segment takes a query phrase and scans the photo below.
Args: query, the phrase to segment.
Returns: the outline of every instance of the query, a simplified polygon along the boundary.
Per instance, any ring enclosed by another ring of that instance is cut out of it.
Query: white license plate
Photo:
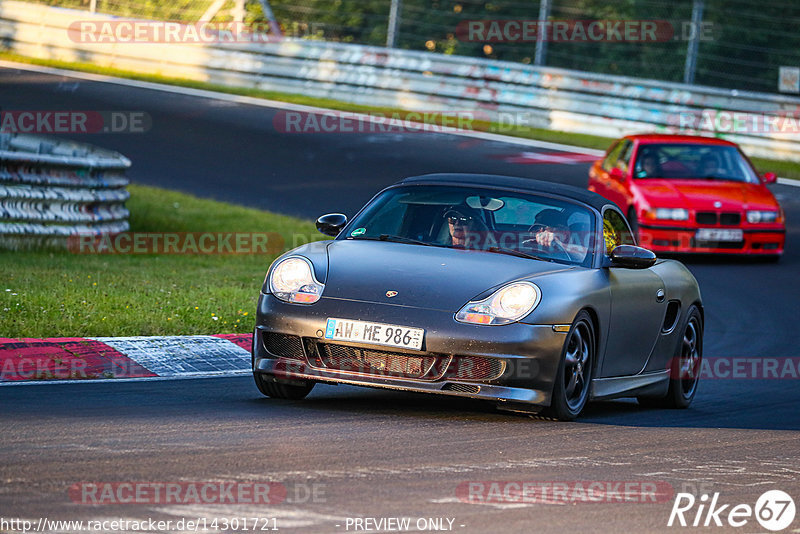
[[[325,333],[325,339],[367,343],[391,346],[417,350],[421,350],[424,336],[424,329],[412,328],[402,326],[334,318],[328,318]]]
[[[743,240],[743,231],[740,229],[698,229],[694,238],[699,241],[724,242],[738,242]]]

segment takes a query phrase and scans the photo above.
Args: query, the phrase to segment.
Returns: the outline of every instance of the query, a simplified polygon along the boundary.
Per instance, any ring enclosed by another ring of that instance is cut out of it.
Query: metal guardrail
[[[71,61],[87,61],[115,68],[187,78],[214,83],[336,99],[355,103],[420,111],[478,112],[492,120],[513,120],[532,127],[613,137],[643,131],[699,133],[717,135],[739,143],[750,155],[800,161],[800,98],[688,85],[430,53],[319,41],[286,39],[277,42],[196,44],[177,43],[83,42],[71,39],[66,28],[76,21],[114,21],[113,17],[10,0],[0,0],[0,37],[12,51],[26,56]],[[730,120],[716,122],[708,119],[736,112],[760,118],[759,124],[728,131]],[[787,116],[796,126],[789,132],[762,131],[764,124],[779,124]]]
[[[132,162],[119,154],[90,146],[29,135],[3,134],[0,138],[0,246],[11,249],[44,246],[66,246],[68,236],[83,234],[109,234],[127,231],[129,213],[124,204],[129,197],[126,187],[129,182],[123,174]]]

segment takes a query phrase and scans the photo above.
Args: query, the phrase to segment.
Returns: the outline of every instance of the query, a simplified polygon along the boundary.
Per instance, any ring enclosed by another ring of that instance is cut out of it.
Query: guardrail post
[[[270,33],[275,37],[282,37],[282,32],[280,26],[269,4],[268,0],[259,0],[262,8],[262,12],[267,20],[269,24],[270,29]]]
[[[539,13],[539,25],[538,29],[534,60],[534,64],[538,66],[542,66],[546,64],[547,40],[547,23],[550,15],[551,5],[551,0],[540,0]]]
[[[389,18],[387,32],[387,36],[386,47],[391,48],[395,48],[397,44],[398,30],[401,18],[400,13],[402,6],[401,0],[392,0],[391,3]]]
[[[685,65],[684,77],[683,82],[689,84],[694,84],[700,35],[700,30],[702,22],[704,7],[704,0],[693,0],[692,17],[692,33],[688,44]]]
[[[244,21],[245,13],[245,0],[235,0],[234,7],[232,13],[234,21],[240,23]]]

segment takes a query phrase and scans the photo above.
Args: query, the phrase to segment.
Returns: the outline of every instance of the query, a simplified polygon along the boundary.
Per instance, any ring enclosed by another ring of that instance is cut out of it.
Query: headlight
[[[456,315],[456,320],[460,322],[490,325],[498,325],[507,324],[518,320],[530,313],[540,301],[541,293],[537,286],[528,282],[517,282],[508,285],[498,290],[488,297],[480,301],[472,301],[466,304]]]
[[[688,210],[681,208],[657,208],[653,211],[651,211],[656,219],[665,220],[676,220],[683,221],[688,220],[689,216]]]
[[[748,223],[754,224],[763,223],[774,223],[778,218],[778,211],[767,211],[753,210],[751,211],[747,211],[746,215]]]
[[[279,299],[290,302],[309,304],[316,302],[321,296],[324,286],[315,279],[310,262],[304,258],[294,256],[282,260],[272,271],[269,284],[271,292]]]

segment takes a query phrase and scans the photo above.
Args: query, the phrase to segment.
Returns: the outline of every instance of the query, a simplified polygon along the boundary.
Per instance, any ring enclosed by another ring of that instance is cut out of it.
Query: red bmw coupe
[[[627,215],[633,231],[638,234],[641,245],[657,252],[746,254],[779,257],[783,251],[785,239],[784,212],[766,185],[776,181],[776,174],[770,173],[759,176],[751,163],[736,144],[719,139],[695,136],[656,134],[626,136],[615,142],[602,160],[595,161],[590,171],[589,188],[617,204]]]

